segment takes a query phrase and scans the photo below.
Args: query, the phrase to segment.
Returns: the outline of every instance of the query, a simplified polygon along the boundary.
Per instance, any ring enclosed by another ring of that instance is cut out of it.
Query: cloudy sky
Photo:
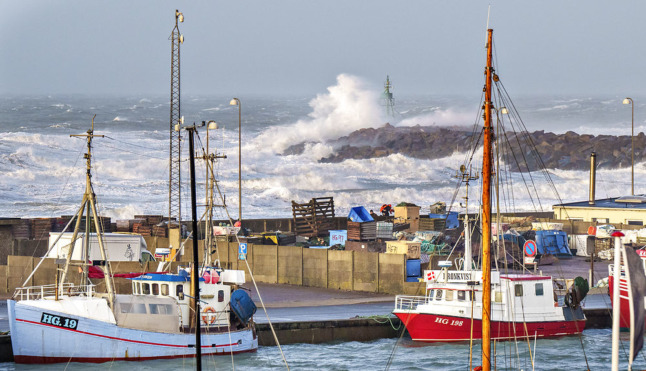
[[[170,74],[170,36],[176,7],[186,16],[180,28],[186,39],[182,47],[182,94],[315,94],[334,84],[337,75],[344,73],[356,75],[377,86],[382,84],[386,74],[390,74],[398,94],[465,94],[481,84],[485,58],[484,47],[488,3],[484,1],[408,0],[404,1],[352,0],[303,1],[299,0],[178,1],[124,0],[100,1],[75,0],[57,1],[2,1],[0,44],[0,94],[53,94],[70,93],[149,94],[168,95]],[[537,94],[636,95],[645,93],[646,79],[644,37],[646,33],[646,3],[635,1],[492,1],[490,25],[494,30],[498,70],[508,90],[517,94]]]

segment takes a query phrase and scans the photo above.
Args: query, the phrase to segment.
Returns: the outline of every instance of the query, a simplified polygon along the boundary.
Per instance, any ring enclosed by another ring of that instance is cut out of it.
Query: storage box
[[[361,223],[349,221],[347,223],[347,239],[350,240],[362,240],[360,241],[375,240],[376,238],[376,222],[365,222]]]
[[[421,274],[421,260],[419,259],[410,259],[406,261],[406,271],[407,277],[419,277]]]
[[[353,207],[350,211],[348,216],[348,220],[355,222],[369,222],[374,221],[373,217],[370,214],[363,206],[359,206],[357,207]]]
[[[345,246],[347,238],[347,230],[330,230],[329,246],[340,245]]]
[[[418,219],[419,217],[420,206],[395,206],[394,209],[394,216],[397,220],[397,218],[408,219]]]
[[[393,239],[393,223],[387,222],[376,222],[376,237],[378,238]]]
[[[386,253],[403,254],[407,255],[407,259],[419,259],[421,252],[421,242],[409,241],[386,241]]]

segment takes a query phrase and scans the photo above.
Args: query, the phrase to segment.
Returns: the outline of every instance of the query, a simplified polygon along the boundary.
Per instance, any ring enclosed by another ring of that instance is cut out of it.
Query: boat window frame
[[[444,290],[440,289],[436,289],[436,295],[435,300],[438,301],[442,301],[443,293]]]
[[[144,282],[142,284],[142,294],[145,295],[150,295],[151,291],[150,283]]]
[[[446,290],[445,297],[444,301],[453,301],[454,296],[453,294],[453,290]]]
[[[162,296],[169,296],[169,285],[165,283],[160,285],[160,292]]]
[[[463,290],[459,290],[457,293],[457,301],[466,301],[466,291]]]
[[[428,291],[428,299],[429,301],[433,301],[434,299],[435,289],[432,289]]]
[[[158,283],[152,283],[151,286],[151,291],[152,295],[158,296],[160,292],[160,288]]]
[[[523,295],[523,287],[522,283],[518,283],[514,285],[514,291],[515,297],[522,297]]]
[[[540,282],[535,284],[535,296],[544,296],[544,287],[542,282]],[[540,286],[540,291],[539,289]]]

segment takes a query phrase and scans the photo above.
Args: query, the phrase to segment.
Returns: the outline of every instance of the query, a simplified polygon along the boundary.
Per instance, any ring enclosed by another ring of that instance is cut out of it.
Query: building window
[[[523,288],[522,284],[515,284],[515,296],[518,297],[522,297],[523,295]]]
[[[596,222],[605,224],[609,223],[609,219],[607,218],[592,218],[592,222]]]
[[[543,287],[543,283],[536,283],[535,286],[535,292],[536,296],[543,296],[544,292]]]
[[[581,218],[568,218],[568,220],[573,221],[582,221],[585,219]]]
[[[626,220],[626,223],[629,225],[636,225],[643,226],[643,220]]]

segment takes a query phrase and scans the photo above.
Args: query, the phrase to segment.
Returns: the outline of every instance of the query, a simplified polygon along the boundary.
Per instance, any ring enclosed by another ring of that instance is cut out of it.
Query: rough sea
[[[436,201],[449,202],[456,188],[455,173],[465,159],[464,152],[434,160],[419,160],[396,154],[381,158],[327,163],[317,162],[334,150],[326,143],[361,128],[380,127],[388,122],[396,126],[461,126],[471,130],[477,118],[481,96],[396,96],[395,115],[388,117],[380,100],[380,90],[365,85],[358,77],[339,74],[336,85],[322,88],[318,95],[297,97],[241,96],[242,108],[242,196],[243,218],[291,217],[291,201],[306,202],[315,197],[333,196],[337,215],[346,215],[351,207],[362,205],[369,209],[377,209],[384,203],[412,202],[425,208]],[[3,96],[0,101],[0,217],[51,217],[73,214],[83,192],[85,140],[69,135],[86,133],[95,114],[95,134],[106,135],[93,141],[93,179],[101,214],[117,219],[131,218],[136,214],[168,214],[169,105],[167,96]],[[570,130],[578,133],[630,135],[630,107],[621,104],[623,97],[530,97],[515,98],[514,103],[528,129],[563,133]],[[238,106],[229,106],[230,96],[192,96],[183,94],[181,104],[185,125],[213,120],[219,124],[219,129],[209,131],[210,149],[227,156],[216,165],[221,189],[234,216],[238,207]],[[587,199],[588,171],[551,170],[550,174],[558,192],[557,197],[541,174],[533,177],[545,212],[560,198],[563,202]],[[621,196],[630,193],[630,168],[598,171],[597,197]],[[188,166],[182,166],[182,215],[189,215]],[[514,203],[515,211],[533,211],[537,208],[518,191]],[[301,155],[281,156],[286,147],[303,142],[312,142]],[[635,98],[635,134],[645,130],[639,98]],[[198,160],[198,194],[204,194],[204,165]],[[643,164],[636,164],[636,192],[640,192],[639,180],[646,172]],[[206,144],[206,129],[199,128],[198,153]],[[183,131],[183,159],[188,159],[186,131]]]

